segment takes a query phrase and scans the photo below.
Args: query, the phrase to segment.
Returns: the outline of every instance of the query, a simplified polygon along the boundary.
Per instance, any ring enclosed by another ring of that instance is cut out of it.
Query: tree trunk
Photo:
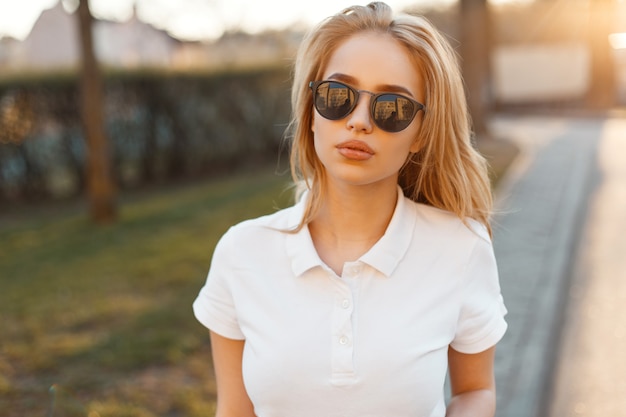
[[[461,38],[461,66],[468,96],[468,105],[473,124],[473,130],[478,138],[489,137],[487,121],[489,108],[491,103],[490,78],[490,68],[491,34],[487,0],[460,0]]]
[[[608,37],[613,31],[615,26],[614,21],[615,4],[614,0],[592,0],[590,4],[589,46],[591,53],[591,83],[588,95],[588,101],[591,107],[597,109],[606,109],[615,105],[616,99],[616,83],[615,64],[612,49],[609,42]]]
[[[97,223],[106,223],[114,221],[117,216],[115,197],[116,190],[111,179],[109,146],[104,129],[103,86],[102,76],[95,56],[92,32],[92,23],[93,19],[89,7],[88,0],[79,0],[77,14],[79,19],[82,59],[81,92],[82,115],[87,145],[87,190],[90,206],[90,214],[93,221]]]

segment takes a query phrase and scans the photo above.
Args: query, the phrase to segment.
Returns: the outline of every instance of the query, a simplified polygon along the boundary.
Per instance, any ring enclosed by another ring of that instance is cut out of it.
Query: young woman
[[[218,390],[217,417],[404,417],[493,416],[495,408],[494,347],[507,328],[490,237],[491,196],[484,160],[473,150],[463,88],[454,52],[443,37],[424,18],[394,15],[385,3],[372,3],[365,7],[355,6],[325,20],[305,37],[296,61],[292,97],[292,172],[302,191],[293,207],[236,225],[223,236],[215,250],[207,281],[194,304],[195,315],[210,331]],[[452,388],[450,403],[444,403],[444,380],[448,369]]]

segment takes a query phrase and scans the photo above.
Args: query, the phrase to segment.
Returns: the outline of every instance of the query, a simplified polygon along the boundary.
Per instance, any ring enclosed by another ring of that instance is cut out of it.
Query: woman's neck
[[[354,261],[368,251],[382,236],[385,232],[393,214],[397,200],[397,187],[371,185],[362,187],[328,187],[323,198],[323,203],[317,215],[308,225],[313,242],[321,259],[340,276],[345,262]]]

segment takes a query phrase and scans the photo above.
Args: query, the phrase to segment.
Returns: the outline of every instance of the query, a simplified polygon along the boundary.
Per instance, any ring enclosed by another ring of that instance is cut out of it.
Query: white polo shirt
[[[444,392],[448,345],[463,353],[478,353],[494,345],[503,335],[507,326],[503,317],[506,313],[500,292],[496,265],[488,233],[478,222],[470,221],[471,230],[453,214],[406,199],[400,189],[396,208],[385,235],[357,261],[346,263],[339,278],[317,255],[307,227],[294,234],[282,231],[295,228],[304,212],[302,203],[270,215],[240,223],[226,233],[216,247],[207,280],[193,305],[195,315],[204,326],[227,338],[245,340],[243,359],[244,382],[258,417],[443,417],[445,413]]]

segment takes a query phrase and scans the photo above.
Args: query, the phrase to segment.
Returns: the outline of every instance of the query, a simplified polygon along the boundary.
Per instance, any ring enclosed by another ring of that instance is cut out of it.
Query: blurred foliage
[[[243,165],[275,161],[289,117],[290,74],[286,68],[252,70],[244,72],[180,74],[161,72],[116,72],[107,74],[105,85],[105,109],[107,134],[111,143],[113,172],[116,183],[122,189],[172,180],[234,171]],[[0,86],[0,206],[12,202],[73,196],[83,193],[85,186],[84,170],[86,149],[81,124],[77,80],[69,74],[56,74],[48,76],[25,76],[1,81]]]

